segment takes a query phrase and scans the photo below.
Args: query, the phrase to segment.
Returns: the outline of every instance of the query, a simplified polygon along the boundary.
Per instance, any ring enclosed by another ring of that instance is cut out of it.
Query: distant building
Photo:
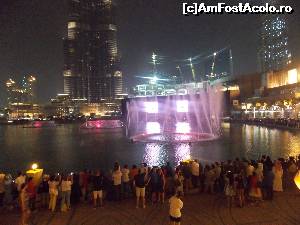
[[[267,14],[262,16],[262,25],[260,33],[261,46],[259,55],[260,61],[260,69],[263,73],[274,70],[278,70],[282,69],[291,63],[291,53],[288,46],[288,26],[286,17],[282,14]],[[273,5],[279,5],[280,0],[263,0]]]
[[[29,76],[24,76],[20,87],[14,80],[10,78],[6,83],[7,93],[8,93],[8,97],[7,101],[9,106],[10,105],[16,103],[22,103],[31,104],[36,103],[36,98],[35,100],[36,94],[36,78],[31,75],[27,75]]]
[[[10,104],[14,103],[15,102],[22,102],[22,97],[23,91],[17,87],[17,85],[15,81],[10,78],[6,83],[7,92],[8,96],[7,103]]]
[[[87,99],[75,99],[71,98],[71,96],[67,94],[58,94],[55,98],[51,99],[51,105],[48,105],[44,107],[45,114],[49,116],[56,116],[60,117],[73,115],[77,117],[80,113],[80,106],[83,104],[87,103]]]
[[[217,80],[213,85],[220,85],[225,93],[224,97],[226,116],[230,115],[237,118],[285,118],[300,119],[300,64],[296,65],[291,64],[283,69],[275,71],[270,71],[266,73],[266,81],[264,85],[261,78],[262,74],[258,73],[235,76]]]
[[[64,41],[64,69],[63,73],[64,79],[64,93],[69,95],[73,98],[82,99],[86,98],[89,103],[96,103],[104,100],[117,98],[123,91],[123,76],[120,67],[120,58],[117,43],[117,28],[115,20],[115,6],[112,0],[68,0],[69,9],[68,18],[68,34]]]
[[[31,103],[35,103],[36,101],[36,78],[34,76],[30,75],[28,76],[24,76],[23,80],[22,81],[22,88],[26,94],[27,100],[26,98],[26,102]]]
[[[24,77],[20,86],[12,79],[10,78],[6,83],[7,92],[8,96],[7,103],[8,103],[9,117],[10,119],[27,118],[36,118],[38,117],[40,113],[40,109],[38,105],[36,103],[36,78],[31,75],[27,75],[29,76],[24,76]]]
[[[87,99],[84,98],[80,99],[73,98],[67,94],[58,94],[55,98],[51,99],[51,104],[45,106],[44,111],[45,115],[49,116],[60,117],[69,117],[74,116],[72,117],[87,116],[96,116],[94,117],[117,115],[120,113],[120,105],[121,103],[119,99],[113,100],[109,101],[111,102],[104,101],[96,103],[88,103]]]

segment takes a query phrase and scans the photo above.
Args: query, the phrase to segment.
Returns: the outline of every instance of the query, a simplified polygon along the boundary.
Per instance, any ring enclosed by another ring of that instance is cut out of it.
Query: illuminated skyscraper
[[[111,0],[69,0],[68,36],[64,41],[64,56],[65,60],[63,73],[64,77],[64,92],[74,98],[86,98],[91,103],[96,103],[102,100],[115,98],[122,93],[122,73],[120,70],[120,60],[117,43],[117,27],[115,21],[115,6]]]
[[[26,96],[26,99],[24,99],[25,102],[30,103],[35,103],[36,101],[36,78],[34,76],[30,75],[26,76],[25,75],[22,81],[22,87],[21,87],[23,91],[25,96]]]
[[[8,98],[7,100],[9,105],[22,103],[31,104],[36,103],[36,79],[34,76],[30,75],[28,76],[24,76],[20,87],[15,81],[10,78],[6,83]]]
[[[8,96],[7,103],[10,104],[17,102],[20,102],[21,100],[21,93],[17,87],[17,85],[15,81],[10,78],[6,83],[7,92]]]
[[[261,38],[260,58],[261,70],[263,72],[267,72],[271,70],[279,70],[291,63],[291,53],[288,47],[288,27],[286,17],[282,14],[267,14],[262,16],[262,25],[260,34]],[[264,2],[268,2],[272,5],[277,5],[281,2],[278,0],[264,0]]]

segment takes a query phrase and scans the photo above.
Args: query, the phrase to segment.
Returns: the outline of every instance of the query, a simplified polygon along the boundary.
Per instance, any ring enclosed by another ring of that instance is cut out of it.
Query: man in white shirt
[[[120,168],[115,166],[112,176],[114,192],[114,200],[119,201],[121,200],[121,191],[122,175],[122,171],[121,173]]]
[[[253,175],[254,169],[255,169],[253,165],[252,166],[250,162],[249,161],[247,168],[246,169],[246,173],[247,177],[249,177]]]
[[[129,176],[130,170],[128,169],[128,165],[125,165],[122,170],[122,192],[125,198],[127,198],[129,196],[130,190],[130,185],[129,180],[130,182]]]
[[[26,176],[25,175],[24,176],[22,172],[18,172],[18,176],[15,180],[15,184],[16,184],[18,192],[20,192],[22,184],[24,184],[26,180]]]
[[[183,207],[183,203],[181,199],[180,200],[181,192],[177,192],[176,194],[169,199],[170,208],[169,211],[170,221],[170,225],[180,225],[181,217],[181,210]]]
[[[64,176],[61,182],[61,198],[62,196],[61,203],[61,211],[69,210],[70,208],[70,198],[71,194],[72,182],[71,176]],[[66,204],[66,209],[65,207]]]

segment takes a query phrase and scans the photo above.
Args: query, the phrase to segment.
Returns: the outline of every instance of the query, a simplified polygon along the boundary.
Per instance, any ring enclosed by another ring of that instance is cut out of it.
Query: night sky
[[[228,46],[232,47],[234,62],[234,73],[239,74],[245,74],[257,71],[257,53],[259,46],[259,37],[260,21],[258,15],[215,15],[211,16],[205,15],[188,17],[181,15],[181,1],[177,0],[118,0],[118,7],[119,45],[122,58],[122,67],[127,87],[137,82],[135,75],[145,75],[151,68],[149,61],[153,51],[160,55],[165,57],[164,63],[159,66],[162,71],[172,72],[170,68],[174,69],[178,60],[201,54],[206,55]],[[63,91],[63,81],[62,72],[63,62],[62,39],[66,33],[66,21],[67,17],[66,6],[66,1],[62,0],[0,0],[0,105],[4,104],[6,99],[5,82],[10,76],[19,82],[25,74],[35,74],[38,80],[38,98],[40,103],[46,103],[50,98]],[[286,0],[285,3],[293,6],[295,10],[294,14],[288,16],[289,24],[289,43],[294,61],[300,62],[300,13],[299,0]],[[233,0],[229,1],[223,0],[222,2],[234,3],[239,1]],[[250,0],[241,0],[238,2],[254,2]],[[218,2],[216,1],[202,1],[206,2]]]

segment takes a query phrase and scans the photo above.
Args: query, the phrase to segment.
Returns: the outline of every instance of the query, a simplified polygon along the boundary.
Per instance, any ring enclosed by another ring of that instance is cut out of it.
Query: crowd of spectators
[[[300,167],[300,157],[290,157],[286,160],[282,158],[272,161],[269,156],[263,156],[258,160],[235,159],[224,162],[217,162],[204,165],[196,159],[182,162],[174,168],[168,162],[166,165],[150,167],[145,163],[134,165],[130,168],[126,165],[122,166],[116,161],[110,173],[105,173],[98,169],[94,171],[85,170],[78,173],[43,175],[41,180],[37,185],[32,178],[20,172],[14,180],[10,174],[0,174],[0,207],[5,210],[21,209],[23,224],[28,220],[30,213],[42,208],[46,208],[53,212],[57,210],[66,211],[70,210],[71,206],[81,202],[89,202],[93,208],[104,207],[106,201],[124,201],[136,197],[136,208],[146,208],[147,203],[158,204],[164,204],[167,197],[169,199],[170,209],[170,219],[172,224],[180,224],[181,214],[180,210],[183,206],[182,197],[191,193],[225,194],[227,201],[227,207],[243,207],[247,204],[255,204],[259,205],[262,200],[273,200],[273,192],[281,192],[292,183],[295,175]]]

